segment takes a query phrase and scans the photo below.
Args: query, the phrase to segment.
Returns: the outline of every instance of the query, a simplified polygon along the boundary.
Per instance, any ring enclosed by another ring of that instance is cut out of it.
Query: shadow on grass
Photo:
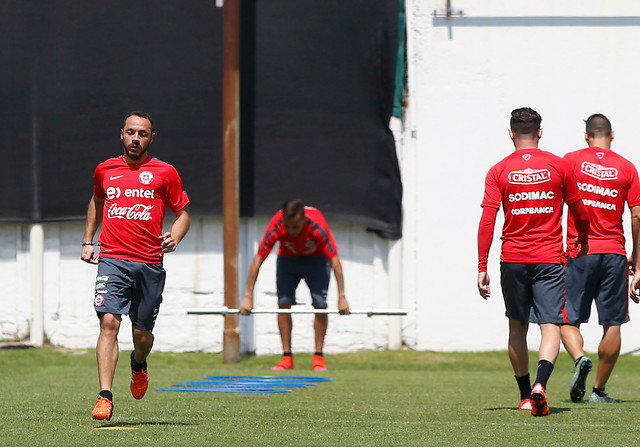
[[[574,404],[578,406],[578,407],[584,405],[589,405],[589,406],[585,408],[590,408],[592,409],[599,406],[606,406],[619,404],[624,403],[639,403],[640,401],[640,400],[634,400],[616,399],[616,402],[609,403],[591,402],[587,400],[583,402],[577,403]],[[569,400],[565,400],[562,402],[571,403],[573,402]]]
[[[104,424],[94,427],[94,429],[119,428],[135,428],[138,426],[189,426],[198,425],[193,423],[175,422],[161,422],[145,421],[140,422],[112,422]]]
[[[4,343],[0,343],[0,349],[5,350],[20,350],[35,349],[35,346],[26,343],[20,342],[2,342]]]
[[[485,408],[484,411],[513,411],[515,410],[525,413],[528,411],[520,410],[516,407],[495,407],[493,408]],[[554,407],[550,406],[550,414],[558,414],[570,411],[574,410],[572,408],[558,407]]]

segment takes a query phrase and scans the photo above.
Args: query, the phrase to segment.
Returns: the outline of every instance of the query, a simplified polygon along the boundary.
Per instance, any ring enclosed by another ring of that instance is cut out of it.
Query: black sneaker
[[[576,368],[574,376],[571,382],[570,393],[570,397],[572,401],[577,403],[582,402],[585,394],[586,388],[586,379],[588,375],[592,368],[592,361],[587,357],[583,356]]]

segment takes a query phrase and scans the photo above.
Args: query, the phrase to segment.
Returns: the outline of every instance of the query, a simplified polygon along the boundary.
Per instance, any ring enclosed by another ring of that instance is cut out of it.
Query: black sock
[[[313,355],[319,356],[323,356],[323,353],[321,352],[315,352],[315,354]]]
[[[543,385],[546,389],[547,382],[550,377],[554,367],[552,363],[546,360],[539,360],[538,365],[537,374],[535,383],[539,383]]]
[[[113,402],[113,396],[112,391],[108,390],[104,390],[100,391],[99,395],[108,399]]]
[[[528,372],[526,375],[518,377],[519,376],[515,376],[520,392],[521,396],[521,400],[525,399],[530,397],[531,393],[530,375]]]
[[[605,389],[603,388],[599,388],[593,387],[593,393],[601,397],[605,396]]]
[[[139,372],[147,369],[147,365],[146,358],[144,362],[140,364],[136,362],[135,357],[135,351],[132,351],[131,356],[131,369],[134,371]]]
[[[292,352],[285,352],[284,351],[283,356],[292,356]]]
[[[580,356],[574,363],[575,367],[579,367],[578,366],[580,362],[584,356]]]

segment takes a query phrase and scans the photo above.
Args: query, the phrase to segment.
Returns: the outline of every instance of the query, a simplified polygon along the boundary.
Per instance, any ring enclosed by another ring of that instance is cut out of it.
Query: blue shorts
[[[544,324],[560,324],[565,322],[562,315],[565,291],[565,267],[561,264],[539,263],[513,263],[501,262],[501,284],[506,310],[506,315],[509,319],[520,320],[521,324],[525,325],[529,323]]]
[[[134,328],[142,330],[153,330],[162,298],[166,274],[161,264],[152,264],[109,258],[100,257],[99,261],[95,289],[94,307],[97,313],[109,313],[129,316]]]
[[[313,308],[327,309],[327,292],[330,279],[331,265],[325,256],[301,257],[294,257],[278,256],[276,276],[278,300],[278,305],[291,305],[296,304],[295,293],[297,287],[301,279],[304,279],[310,290],[312,301]]]
[[[568,323],[575,325],[589,321],[593,301],[595,300],[600,325],[606,326],[623,324],[629,321],[628,310],[628,284],[627,261],[625,256],[617,254],[594,254],[576,258],[569,258],[567,266],[567,280],[566,311]]]

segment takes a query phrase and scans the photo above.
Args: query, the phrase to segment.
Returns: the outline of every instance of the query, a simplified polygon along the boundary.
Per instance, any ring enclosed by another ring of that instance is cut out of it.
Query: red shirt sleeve
[[[176,212],[186,207],[190,202],[185,190],[181,179],[176,169],[171,165],[166,172],[167,185],[166,188],[166,203],[173,212]]]
[[[279,228],[284,224],[281,210],[274,215],[269,224],[265,232],[259,245],[258,252],[257,254],[264,259],[266,259],[275,245],[275,242],[279,240]]]
[[[494,167],[489,170],[485,179],[485,188],[484,197],[481,206],[484,208],[489,207],[494,208],[497,210],[500,208],[502,200],[502,195],[499,187],[498,174],[496,167]]]
[[[102,169],[103,164],[101,163],[97,165],[97,166],[94,172],[94,195],[99,198],[104,199],[105,197],[103,183],[104,173],[104,169]]]
[[[487,272],[487,264],[490,247],[492,242],[495,224],[495,221],[498,210],[497,208],[489,207],[483,207],[483,211],[478,230],[478,272]]]
[[[574,203],[582,199],[582,196],[578,188],[577,183],[577,179],[575,173],[573,169],[566,159],[561,159],[557,170],[561,170],[562,174],[565,179],[564,189],[563,194],[563,200],[569,205]]]

